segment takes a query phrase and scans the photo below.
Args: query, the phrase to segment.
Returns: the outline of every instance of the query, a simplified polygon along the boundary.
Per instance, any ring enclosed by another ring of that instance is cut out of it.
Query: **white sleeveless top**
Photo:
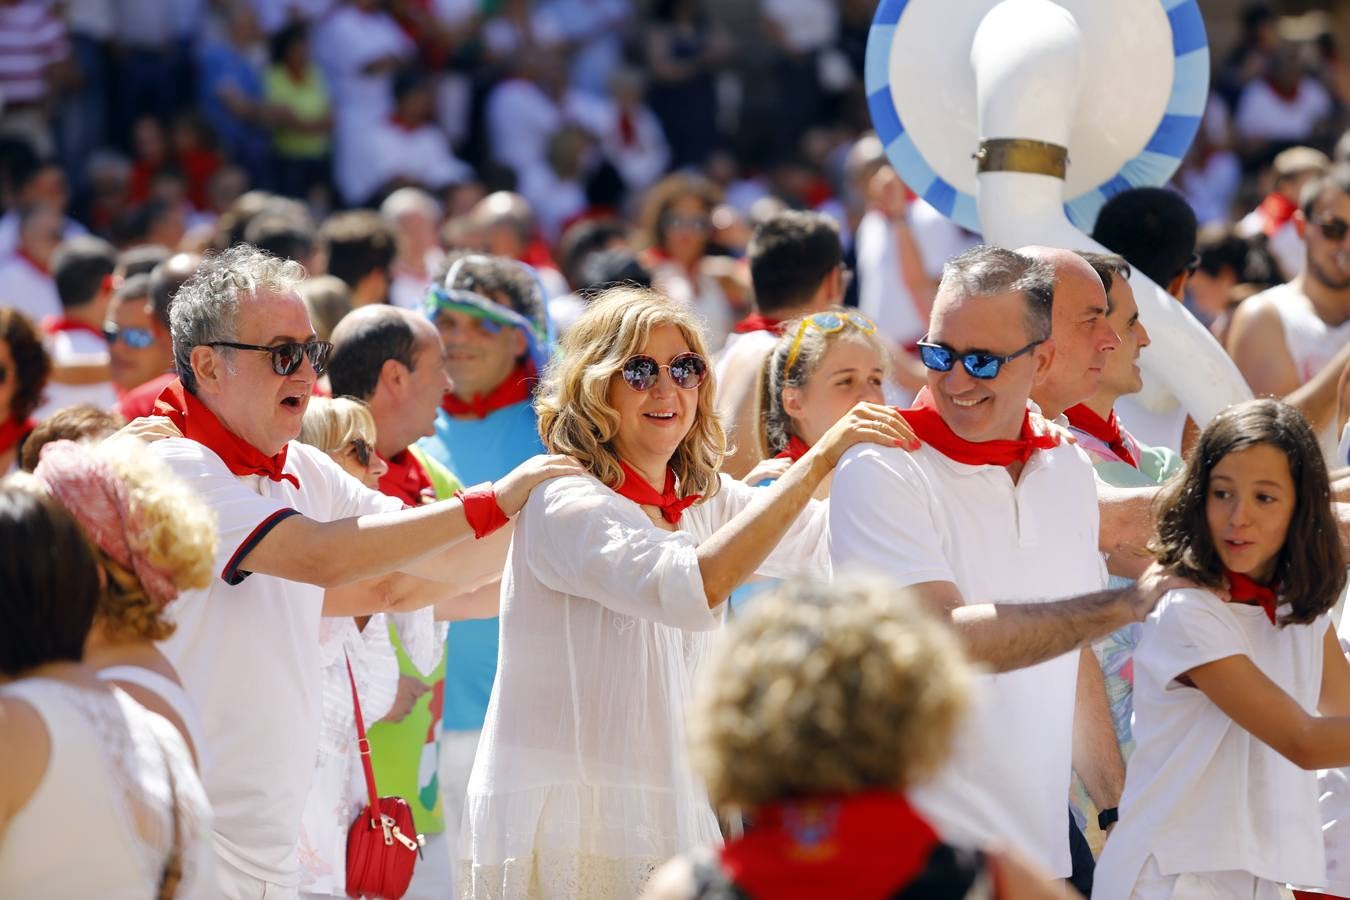
[[[141,666],[119,665],[100,670],[95,674],[103,682],[123,682],[136,685],[157,696],[168,705],[183,723],[197,759],[199,771],[203,779],[208,768],[209,756],[208,748],[204,742],[203,730],[195,706],[181,685],[159,673]]]
[[[1350,319],[1333,328],[1320,318],[1306,295],[1290,283],[1267,290],[1263,296],[1268,297],[1280,315],[1284,330],[1286,346],[1297,368],[1301,384],[1305,384],[1330,363],[1335,356],[1350,340]],[[1317,434],[1324,456],[1334,469],[1335,453],[1339,437],[1334,416]]]
[[[145,710],[121,690],[96,691],[49,679],[25,679],[0,687],[0,695],[22,700],[40,714],[49,735],[50,751],[46,772],[27,804],[12,818],[0,843],[0,897],[99,897],[108,900],[145,900],[156,897],[164,867],[174,845],[174,821],[169,798],[176,797],[184,871],[176,898],[206,898],[216,895],[207,800],[179,733],[166,719]]]

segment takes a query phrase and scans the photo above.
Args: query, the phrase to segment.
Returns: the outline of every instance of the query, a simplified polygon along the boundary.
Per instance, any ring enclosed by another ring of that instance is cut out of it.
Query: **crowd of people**
[[[1200,135],[1170,186],[1123,191],[1102,207],[1091,236],[1110,252],[988,246],[909,193],[866,124],[860,76],[871,3],[764,0],[754,50],[731,12],[693,0],[636,5],[618,0],[213,0],[8,0],[0,15],[0,597],[0,896],[544,898],[1043,897],[1350,896],[1350,623],[1341,625],[1350,515],[1350,83],[1330,36],[1295,35],[1264,5],[1247,9],[1240,43],[1220,62]],[[1207,326],[1257,397],[1204,422],[1150,398],[1140,359],[1151,329],[1130,283],[1142,273]],[[372,888],[350,858],[367,821],[411,875],[408,886]],[[376,789],[410,818],[369,818]]]

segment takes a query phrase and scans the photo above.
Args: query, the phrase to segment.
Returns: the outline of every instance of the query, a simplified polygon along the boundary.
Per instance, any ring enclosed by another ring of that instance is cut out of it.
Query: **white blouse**
[[[675,533],[655,527],[641,508],[587,475],[553,479],[534,491],[519,517],[502,583],[501,638],[498,673],[468,788],[461,844],[460,894],[464,897],[547,897],[630,898],[636,896],[652,870],[672,855],[721,839],[703,788],[687,765],[684,717],[694,673],[721,622],[722,608],[708,609],[696,548],[758,496],[755,489],[724,476],[716,496],[687,510]],[[829,576],[825,505],[814,500],[757,573],[771,577]]]
[[[349,657],[367,729],[386,715],[396,699],[400,675],[396,653],[390,639],[389,617],[378,613],[359,631],[351,617],[324,617],[320,627],[320,649],[323,665],[323,707],[315,769],[302,820],[299,841],[301,892],[345,897],[346,843],[351,823],[369,801],[357,743],[354,706],[346,661]],[[434,623],[432,607],[391,616],[412,663],[425,675],[439,664],[446,632],[445,624]]]

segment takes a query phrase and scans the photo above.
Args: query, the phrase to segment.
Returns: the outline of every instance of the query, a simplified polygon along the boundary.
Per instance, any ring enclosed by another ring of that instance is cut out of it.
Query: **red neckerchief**
[[[24,260],[32,267],[45,276],[50,277],[51,273],[48,267],[39,261],[25,250],[20,247],[15,251],[15,255],[19,258]]]
[[[83,331],[96,335],[100,340],[106,340],[103,332],[84,322],[78,321],[63,315],[64,316],[51,316],[44,319],[41,325],[42,330],[45,334],[52,335],[62,332]]]
[[[463,400],[450,393],[446,394],[442,402],[442,409],[452,416],[482,419],[499,409],[530,400],[533,388],[538,376],[532,361],[527,360],[515,368],[499,385],[486,395],[476,395],[469,400]]]
[[[1231,602],[1261,606],[1273,626],[1276,622],[1276,610],[1279,603],[1278,598],[1279,583],[1268,587],[1262,585],[1245,575],[1227,570],[1225,570],[1225,576],[1229,583]]]
[[[666,521],[672,524],[678,525],[684,510],[699,500],[702,495],[691,495],[681,499],[676,492],[674,469],[667,468],[664,490],[660,493],[650,485],[643,476],[621,459],[620,465],[624,475],[624,481],[613,489],[620,495],[640,505],[657,507]]]
[[[734,333],[741,334],[763,331],[777,335],[781,335],[786,323],[781,320],[769,317],[761,313],[757,312],[749,315],[736,324],[733,329]]]
[[[793,435],[789,439],[786,449],[782,452],[775,455],[774,459],[789,459],[793,462],[798,461],[811,448],[800,437]]]
[[[1265,81],[1270,90],[1283,102],[1287,104],[1295,102],[1297,99],[1301,89],[1301,79],[1295,83],[1292,87],[1286,88],[1282,87],[1272,78],[1267,78]]]
[[[416,132],[421,128],[423,123],[417,123],[409,122],[396,113],[390,116],[389,121],[394,127],[403,132],[409,134]]]
[[[1004,467],[1017,463],[1024,463],[1038,450],[1055,448],[1061,442],[1057,434],[1037,434],[1032,427],[1029,410],[1025,412],[1019,439],[972,442],[959,437],[941,417],[933,403],[931,396],[926,391],[921,391],[913,408],[899,411],[915,432],[919,440],[958,462],[968,465],[994,465]]]
[[[283,471],[288,449],[285,445],[278,454],[269,457],[228,430],[211,411],[194,396],[185,390],[180,379],[175,378],[161,393],[154,406],[154,414],[168,417],[185,438],[198,442],[217,454],[234,475],[262,475],[274,481],[288,480],[299,490],[300,484],[296,476]]]
[[[518,261],[526,264],[536,269],[556,269],[557,267],[552,257],[547,244],[542,238],[535,237],[523,250],[517,258]]]
[[[784,802],[759,808],[752,817],[752,826],[741,838],[728,842],[721,852],[721,862],[728,876],[747,896],[794,900],[822,897],[891,897],[922,873],[939,839],[933,827],[912,808],[901,793],[877,790],[843,797]]]
[[[21,442],[36,426],[36,421],[31,418],[18,420],[11,416],[0,424],[0,455],[5,454]]]
[[[1260,203],[1259,210],[1265,221],[1263,232],[1268,237],[1272,237],[1291,220],[1298,207],[1296,203],[1279,192],[1271,192]]]
[[[416,507],[435,500],[435,488],[428,474],[416,456],[406,449],[385,460],[389,470],[379,479],[378,488],[381,493],[401,499],[408,506]]]
[[[1104,420],[1086,405],[1080,403],[1066,410],[1065,414],[1072,426],[1102,441],[1123,461],[1138,470],[1139,466],[1119,425],[1114,409],[1108,418]]]

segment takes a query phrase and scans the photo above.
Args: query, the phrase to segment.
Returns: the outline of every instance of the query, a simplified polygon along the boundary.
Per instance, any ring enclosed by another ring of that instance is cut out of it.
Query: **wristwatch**
[[[1099,829],[1104,832],[1119,820],[1118,807],[1113,807],[1099,811],[1097,820]]]

